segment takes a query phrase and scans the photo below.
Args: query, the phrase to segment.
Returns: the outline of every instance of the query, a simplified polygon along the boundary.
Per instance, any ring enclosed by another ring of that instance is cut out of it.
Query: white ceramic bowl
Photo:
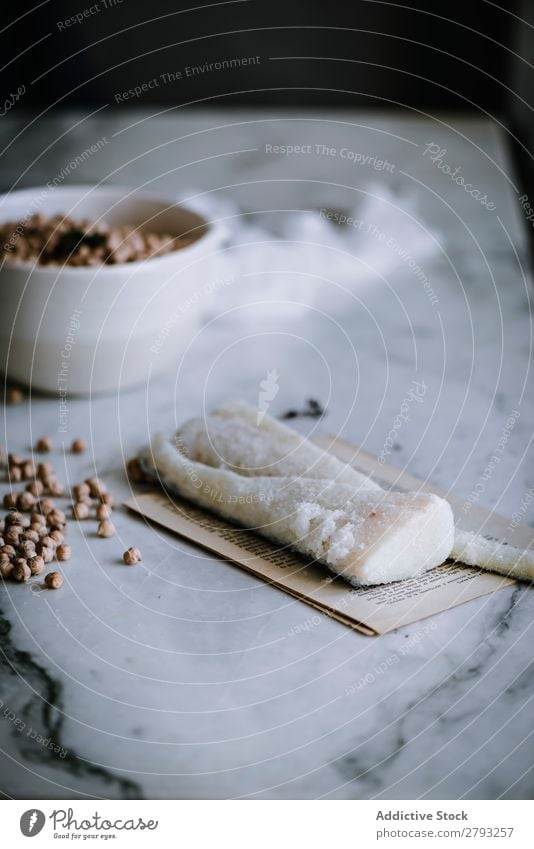
[[[128,224],[152,231],[176,235],[188,232],[198,237],[192,244],[164,256],[140,262],[90,267],[40,266],[32,262],[17,264],[4,261],[0,268],[0,345],[3,368],[9,378],[41,391],[59,393],[60,397],[92,393],[110,392],[145,381],[150,374],[168,367],[175,361],[199,325],[199,310],[195,308],[216,268],[216,254],[225,236],[222,226],[209,223],[195,212],[134,189],[111,187],[72,186],[52,189],[25,189],[0,196],[0,221],[23,221],[36,211],[46,216],[62,213],[76,219],[104,220],[109,225]]]

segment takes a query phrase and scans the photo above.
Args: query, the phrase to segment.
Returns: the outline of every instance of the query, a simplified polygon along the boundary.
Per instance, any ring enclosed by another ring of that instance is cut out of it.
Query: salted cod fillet
[[[258,425],[256,409],[243,402],[229,402],[204,419],[197,418],[189,420],[177,432],[176,439],[188,456],[215,467],[227,467],[242,475],[282,475],[339,481],[353,486],[357,493],[365,490],[385,492],[375,482],[346,463],[319,448],[282,423],[266,415]],[[462,563],[523,580],[534,580],[534,550],[523,550],[508,544],[489,540],[482,535],[455,528],[453,546],[446,556]]]
[[[417,576],[443,562],[450,551],[454,533],[452,512],[448,503],[436,495],[421,493],[387,493],[376,487],[358,490],[350,483],[317,478],[260,475],[248,476],[191,459],[185,454],[183,445],[158,434],[142,457],[144,467],[158,477],[165,486],[199,505],[321,563],[356,586],[386,583]]]

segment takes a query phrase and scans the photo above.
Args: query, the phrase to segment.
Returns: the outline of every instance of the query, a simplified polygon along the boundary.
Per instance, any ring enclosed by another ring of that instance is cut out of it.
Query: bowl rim
[[[2,213],[2,202],[24,194],[37,197],[45,190],[53,192],[54,196],[59,197],[61,193],[74,194],[85,191],[97,194],[103,192],[116,193],[118,198],[134,195],[141,201],[160,203],[167,209],[177,207],[201,220],[197,227],[205,227],[205,231],[194,241],[186,246],[159,257],[150,257],[130,262],[87,266],[59,265],[41,265],[34,261],[25,260],[13,263],[0,258],[0,270],[19,271],[30,271],[34,274],[47,273],[75,273],[80,275],[109,274],[148,265],[153,270],[158,265],[167,264],[186,254],[190,259],[192,253],[206,250],[211,242],[219,238],[223,229],[219,223],[208,220],[204,214],[164,195],[146,192],[135,187],[111,184],[83,184],[79,183],[50,190],[46,185],[25,187],[6,192],[0,193],[0,225],[7,220]]]

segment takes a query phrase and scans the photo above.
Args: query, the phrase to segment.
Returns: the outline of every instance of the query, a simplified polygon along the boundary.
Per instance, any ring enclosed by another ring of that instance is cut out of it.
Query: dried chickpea
[[[115,502],[115,498],[111,493],[107,492],[106,492],[101,495],[100,499],[103,504],[105,504],[111,508],[114,506]]]
[[[36,546],[34,542],[30,540],[26,540],[26,541],[19,543],[18,552],[22,557],[27,558],[33,557],[36,553]]]
[[[55,550],[56,546],[55,540],[48,534],[40,539],[39,546],[42,547],[49,547]]]
[[[110,518],[112,514],[112,509],[106,504],[102,503],[97,506],[96,511],[96,518],[101,521],[105,520]]]
[[[30,526],[29,528],[25,530],[23,534],[19,538],[21,542],[31,541],[35,544],[39,543],[40,538],[40,534],[36,531]]]
[[[115,534],[115,529],[112,523],[108,520],[104,520],[99,523],[97,531],[97,536],[104,538],[109,538]]]
[[[72,490],[72,494],[75,501],[82,501],[86,499],[90,498],[90,488],[87,483],[82,483],[74,486]]]
[[[45,563],[51,562],[54,558],[55,552],[54,548],[46,546],[41,546],[39,549],[39,554],[43,559]]]
[[[36,503],[36,498],[31,492],[25,491],[20,493],[17,499],[17,506],[19,510],[24,511],[28,511],[32,509]]]
[[[49,525],[66,525],[66,520],[65,513],[61,510],[57,508],[54,508],[46,514],[46,520]]]
[[[6,579],[11,577],[13,569],[13,564],[10,559],[6,559],[0,556],[0,574],[2,578]]]
[[[49,536],[53,539],[56,544],[57,545],[61,545],[64,541],[64,535],[60,530],[54,529],[55,530],[51,530]]]
[[[44,477],[48,477],[54,474],[54,470],[52,464],[48,462],[43,462],[38,464],[37,471],[37,476],[41,479]]]
[[[49,495],[60,497],[65,493],[65,487],[58,479],[54,477],[55,478],[48,478],[44,481],[44,485],[46,490]]]
[[[90,507],[86,502],[80,501],[73,504],[72,509],[72,514],[73,518],[79,521],[89,518],[90,514]]]
[[[34,463],[30,460],[25,460],[21,467],[20,466],[21,470],[23,479],[28,480],[34,478],[36,473],[35,467]]]
[[[11,577],[15,580],[19,582],[24,582],[28,580],[31,576],[31,572],[30,568],[27,563],[26,559],[22,558],[18,558],[14,561],[13,568],[11,573]]]
[[[60,544],[56,550],[56,557],[58,561],[65,561],[70,559],[71,555],[71,549],[70,545],[66,544]]]
[[[8,509],[16,507],[17,499],[17,494],[12,492],[4,494],[3,502],[3,506]]]
[[[15,557],[16,553],[15,549],[12,545],[8,544],[4,544],[0,550],[0,555],[4,555],[10,557],[8,558],[12,559]]]
[[[5,520],[5,527],[12,525],[18,525],[22,523],[23,517],[22,513],[16,510],[10,510],[8,514],[6,515]]]
[[[51,438],[47,437],[41,437],[36,444],[36,451],[40,453],[47,453],[53,450],[53,444]]]
[[[45,584],[48,588],[53,589],[58,589],[62,586],[63,582],[63,576],[59,572],[56,571],[48,573],[45,577]]]
[[[72,453],[79,454],[85,452],[87,448],[87,444],[85,440],[80,438],[78,438],[72,441],[71,448]]]
[[[16,453],[10,452],[8,455],[8,465],[11,469],[11,467],[16,467],[21,465],[26,461],[22,455]]]
[[[4,534],[4,541],[6,545],[11,545],[15,546],[18,544],[19,540],[20,533],[23,531],[22,526],[14,525],[10,525],[6,530]]]
[[[37,498],[43,494],[44,490],[44,486],[41,480],[37,479],[29,483],[26,487],[26,491],[30,493]]]
[[[10,468],[8,473],[10,482],[19,483],[22,479],[22,472],[20,466],[14,466]]]
[[[107,492],[107,488],[104,483],[101,482],[98,477],[94,476],[86,480],[86,482],[89,487],[91,496],[95,498],[100,498]]]
[[[141,554],[139,549],[134,547],[130,547],[124,552],[123,556],[123,560],[126,565],[134,565],[142,560]]]
[[[38,506],[41,513],[46,517],[49,513],[56,508],[55,502],[50,498],[44,498],[39,501]]]
[[[30,520],[32,524],[36,524],[45,525],[46,523],[45,518],[41,513],[37,512],[33,512],[31,515]]]
[[[38,555],[35,555],[28,559],[28,564],[30,571],[32,575],[37,575],[43,572],[45,567],[45,563],[43,557]]]

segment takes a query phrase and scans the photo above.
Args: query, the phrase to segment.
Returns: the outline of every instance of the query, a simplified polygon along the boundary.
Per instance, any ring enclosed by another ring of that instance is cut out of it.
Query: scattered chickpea
[[[36,500],[35,496],[31,492],[25,491],[18,495],[17,501],[17,505],[18,509],[22,511],[26,511],[30,510],[35,506]]]
[[[4,534],[4,540],[6,545],[11,545],[16,546],[19,541],[19,536],[22,531],[22,526],[14,525],[10,525],[6,530]]]
[[[29,526],[32,531],[36,532],[39,537],[40,538],[48,534],[48,529],[46,525],[37,523],[33,523]]]
[[[40,497],[44,491],[44,486],[41,480],[37,479],[29,483],[26,487],[26,491],[32,494],[36,498]]]
[[[40,513],[38,512],[33,512],[31,515],[30,519],[32,524],[36,524],[45,525],[46,523],[45,517]]]
[[[40,548],[47,547],[52,548],[52,550],[55,550],[56,546],[55,540],[48,534],[40,538],[39,546]]]
[[[45,516],[46,516],[52,511],[56,508],[55,502],[50,498],[45,498],[40,500],[39,505],[40,512]]]
[[[23,518],[22,513],[16,510],[10,510],[10,512],[6,515],[5,520],[5,527],[12,525],[18,525],[22,523]]]
[[[20,403],[23,399],[23,394],[20,388],[16,387],[8,387],[6,393],[6,404],[12,405]]]
[[[28,580],[31,576],[31,572],[30,568],[27,563],[26,559],[22,558],[17,558],[13,564],[13,568],[11,573],[11,577],[15,580],[19,582],[24,582]]]
[[[45,563],[43,557],[39,555],[34,555],[28,559],[28,564],[30,571],[32,575],[38,575],[43,572],[45,567]]]
[[[55,552],[54,548],[46,546],[39,546],[39,554],[43,559],[45,563],[50,563],[54,558]]]
[[[86,482],[89,487],[91,496],[95,498],[101,498],[107,492],[107,488],[104,483],[101,482],[98,477],[94,476],[94,477],[87,479]]]
[[[20,466],[23,479],[29,480],[35,477],[36,471],[34,463],[30,460],[27,460]]]
[[[18,548],[19,554],[25,558],[33,557],[36,553],[36,546],[34,542],[30,540],[27,540],[21,543],[20,542]]]
[[[6,559],[0,556],[0,574],[4,579],[11,578],[13,569],[13,564],[10,559]]]
[[[19,483],[22,479],[22,472],[20,466],[14,466],[9,468],[9,481],[15,483]]]
[[[79,521],[89,518],[90,514],[90,509],[89,505],[85,502],[81,501],[82,502],[76,502],[72,507],[72,514],[73,518]]]
[[[37,475],[41,480],[45,477],[48,477],[54,474],[54,470],[52,464],[48,462],[43,462],[38,464],[37,471]]]
[[[16,507],[17,499],[17,493],[9,492],[4,495],[3,502],[3,506],[8,509]]]
[[[56,551],[56,556],[58,561],[65,561],[70,559],[71,555],[71,549],[70,545],[66,544],[60,544]]]
[[[73,497],[77,502],[85,500],[90,498],[90,489],[87,483],[81,483],[73,487],[72,492]]]
[[[130,547],[124,552],[123,556],[123,560],[126,565],[134,565],[142,560],[141,554],[139,549],[134,547]]]
[[[72,453],[76,454],[80,454],[85,452],[87,448],[87,444],[85,440],[81,438],[78,438],[72,441],[71,448]]]
[[[20,538],[22,542],[28,541],[32,541],[35,545],[39,542],[40,538],[40,534],[36,531],[30,526],[30,528],[26,529],[24,533],[22,534]]]
[[[96,511],[96,518],[100,521],[111,518],[112,512],[111,508],[106,504],[102,503],[97,506]]]
[[[36,451],[40,453],[47,453],[53,450],[53,445],[52,440],[48,437],[41,437],[36,444]]]
[[[10,452],[8,455],[8,465],[11,469],[11,467],[18,467],[24,463],[24,457],[21,455],[16,453]]]
[[[114,506],[115,502],[115,498],[111,493],[107,492],[106,492],[102,494],[100,498],[101,502],[107,505],[111,508]]]
[[[56,478],[47,478],[45,482],[45,487],[49,495],[56,496],[62,496],[65,492],[65,488],[63,484]]]
[[[5,555],[12,559],[15,557],[16,553],[15,549],[12,545],[8,544],[4,544],[0,550],[0,555]]]
[[[59,572],[56,571],[48,573],[45,577],[45,584],[48,588],[53,589],[58,589],[62,586],[63,582],[63,576]]]
[[[60,530],[54,529],[52,530],[51,530],[49,535],[54,541],[56,545],[61,545],[64,541],[64,535]]]
[[[98,526],[97,533],[98,536],[104,538],[109,538],[115,534],[115,528],[111,522],[107,519],[100,522]]]
[[[49,525],[66,525],[66,520],[65,513],[61,510],[57,508],[54,508],[46,514],[46,520]]]

